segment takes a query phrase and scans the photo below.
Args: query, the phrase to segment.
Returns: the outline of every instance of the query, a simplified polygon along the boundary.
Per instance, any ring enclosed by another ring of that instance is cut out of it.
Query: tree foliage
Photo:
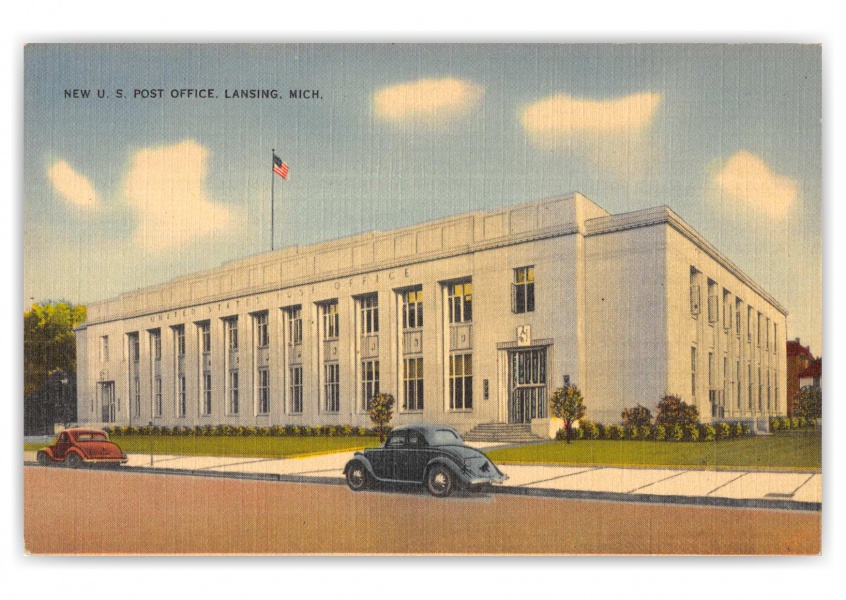
[[[679,396],[671,395],[667,395],[662,398],[658,405],[658,411],[656,421],[656,425],[671,425],[678,424],[683,425],[699,423],[699,415],[697,407],[691,404],[684,403]]]
[[[822,417],[822,394],[820,386],[804,387],[796,397],[795,406],[793,413],[795,417],[810,419],[817,419]]]
[[[650,426],[652,421],[652,412],[647,408],[639,404],[634,407],[624,409],[621,414],[624,424],[624,425],[637,427]]]
[[[73,328],[86,320],[87,310],[85,306],[59,302],[57,303],[33,304],[31,310],[24,312],[24,393],[27,397],[45,383],[50,373],[60,368],[67,373],[76,373],[76,344]]]
[[[373,397],[369,404],[369,416],[373,424],[378,428],[380,437],[380,442],[384,442],[384,426],[390,423],[393,415],[393,407],[395,402],[394,398],[391,394],[381,393]]]
[[[572,423],[581,419],[585,416],[586,410],[580,390],[574,386],[570,386],[566,388],[557,388],[550,399],[550,408],[552,416],[563,420],[565,424],[565,428],[567,435],[567,443],[571,442]]]

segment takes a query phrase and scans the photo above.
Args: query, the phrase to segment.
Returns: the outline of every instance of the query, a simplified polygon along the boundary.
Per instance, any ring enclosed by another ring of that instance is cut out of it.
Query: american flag
[[[287,179],[289,170],[288,165],[279,158],[279,157],[274,154],[273,157],[273,172],[279,175],[284,179]]]

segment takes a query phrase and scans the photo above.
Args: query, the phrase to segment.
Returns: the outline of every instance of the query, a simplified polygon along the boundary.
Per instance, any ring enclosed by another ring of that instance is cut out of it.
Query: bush
[[[624,409],[621,414],[624,425],[638,427],[651,425],[652,419],[652,412],[647,408],[639,404],[634,407]]]
[[[652,431],[651,437],[656,441],[665,441],[667,438],[667,433],[666,429],[664,425],[655,425]]]
[[[555,438],[556,441],[566,441],[567,437],[565,428],[561,428],[556,431]]]
[[[610,431],[611,439],[616,440],[620,440],[625,439],[625,431],[623,427],[619,425],[612,425],[608,428]]]
[[[667,395],[662,398],[658,405],[658,413],[656,419],[656,424],[665,425],[699,423],[699,418],[698,409],[693,405],[688,404],[682,401],[680,397],[673,395]]]
[[[632,425],[624,425],[624,435],[625,439],[634,440],[639,439],[639,427]]]
[[[580,424],[580,429],[583,429],[585,439],[594,440],[598,439],[600,433],[599,428],[596,423],[585,421]]]
[[[714,441],[717,434],[717,430],[713,426],[709,424],[702,424],[700,427],[699,436],[702,441]]]
[[[684,440],[695,442],[699,440],[699,428],[697,424],[692,423],[688,423],[683,425],[684,433]]]
[[[667,439],[671,441],[682,441],[684,438],[684,428],[681,424],[675,423],[677,424],[667,425]]]
[[[733,436],[736,437],[741,437],[747,434],[744,431],[743,424],[739,422],[738,422],[733,425]]]
[[[341,435],[348,437],[353,435],[353,430],[352,426],[348,425],[343,425],[345,426],[342,426],[340,431]]]
[[[367,436],[369,432],[366,428],[360,427],[356,430],[357,435],[362,437]]]
[[[639,435],[640,439],[647,440],[651,438],[652,432],[652,427],[649,425],[642,425],[638,428],[639,430]]]
[[[822,417],[822,394],[820,386],[811,386],[802,389],[794,400],[795,406],[793,413],[796,417],[800,416],[812,419],[817,419]]]
[[[333,437],[337,436],[338,430],[336,426],[329,426],[325,428],[324,433],[327,437]]]
[[[731,435],[731,428],[728,423],[721,422],[716,425],[716,435],[717,439],[728,439]]]

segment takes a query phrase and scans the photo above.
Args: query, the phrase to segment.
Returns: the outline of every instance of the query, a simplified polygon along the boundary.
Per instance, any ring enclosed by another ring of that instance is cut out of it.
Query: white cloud
[[[777,220],[783,220],[788,214],[798,196],[799,189],[798,182],[788,177],[777,174],[758,156],[742,149],[725,162],[723,169],[713,179],[726,198],[747,204]]]
[[[464,116],[481,100],[485,92],[484,87],[470,81],[453,78],[423,79],[387,87],[376,92],[372,98],[376,116],[394,124],[401,125],[413,123],[428,124],[443,124]]]
[[[660,148],[653,140],[651,128],[662,101],[661,94],[645,92],[607,100],[599,100],[575,98],[566,94],[556,94],[524,106],[520,113],[520,122],[530,143],[543,150],[570,149],[582,159],[618,177],[633,180],[643,179],[660,161]]]
[[[60,160],[52,165],[48,171],[48,177],[55,190],[65,200],[76,207],[88,209],[97,208],[99,201],[96,193],[88,178],[78,173],[64,160]]]
[[[207,195],[205,187],[206,168],[209,151],[195,141],[187,140],[174,145],[148,148],[135,152],[124,186],[124,199],[135,213],[139,221],[134,241],[147,251],[158,251],[176,247],[220,231],[226,231],[231,224],[232,216],[228,208],[213,203]]]

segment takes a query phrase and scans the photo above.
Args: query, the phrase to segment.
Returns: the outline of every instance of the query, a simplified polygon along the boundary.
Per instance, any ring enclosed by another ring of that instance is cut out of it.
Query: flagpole
[[[272,183],[271,204],[271,251],[275,250],[274,249],[274,205],[275,183],[275,174],[274,170],[275,166],[274,160],[275,154],[275,149],[272,149],[271,172]]]

